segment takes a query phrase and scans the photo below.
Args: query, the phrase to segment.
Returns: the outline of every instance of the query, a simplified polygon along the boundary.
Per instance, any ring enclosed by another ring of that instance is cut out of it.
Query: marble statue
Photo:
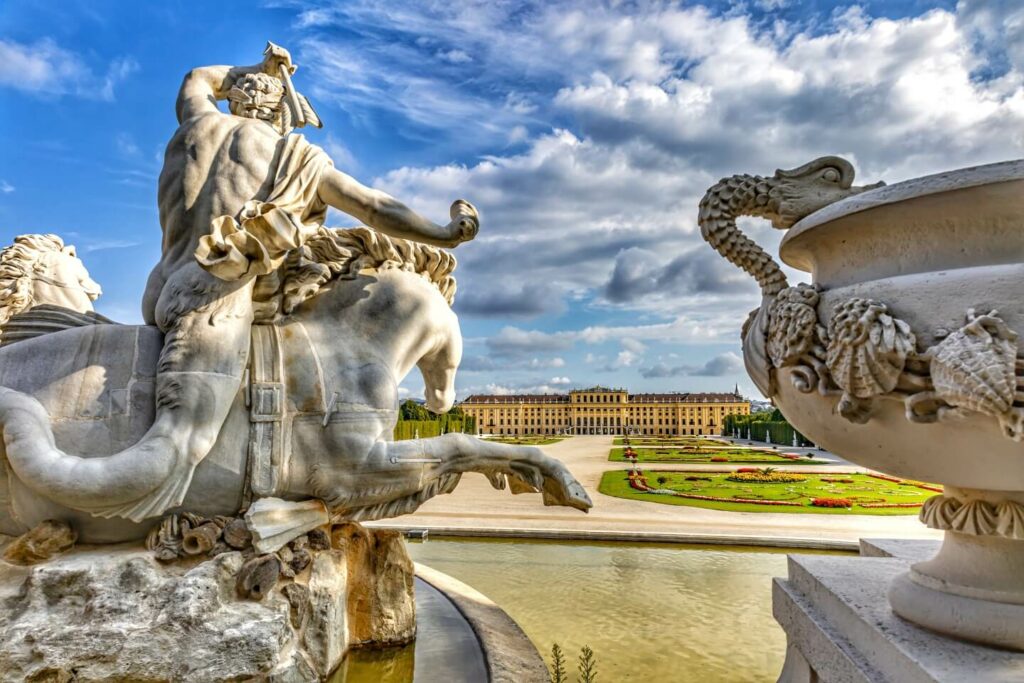
[[[454,403],[454,374],[461,356],[461,336],[451,306],[455,260],[437,247],[451,247],[476,236],[476,209],[462,200],[453,203],[449,225],[436,225],[381,191],[368,188],[335,168],[324,152],[291,129],[320,122],[312,108],[290,83],[295,67],[287,51],[271,43],[258,66],[196,68],[185,77],[175,106],[179,125],[168,146],[158,188],[164,253],[148,282],[143,304],[146,326],[125,326],[79,316],[53,335],[25,305],[24,288],[55,287],[61,295],[35,294],[35,301],[83,311],[100,290],[56,237],[22,237],[14,247],[66,265],[35,269],[34,279],[5,290],[4,311],[17,311],[22,337],[0,349],[0,414],[7,467],[0,483],[0,531],[16,535],[51,517],[70,521],[84,541],[117,541],[140,537],[168,510],[185,509],[202,514],[234,514],[259,497],[324,500],[333,519],[366,520],[407,513],[435,494],[452,490],[464,471],[484,472],[495,485],[543,492],[546,503],[589,508],[586,493],[563,466],[536,449],[484,442],[458,434],[394,444],[389,437],[396,418],[397,384],[416,364],[424,376],[428,409],[442,413]],[[337,231],[322,226],[329,205],[361,219],[367,227]],[[56,284],[65,270],[79,287]],[[230,114],[216,105],[227,98]]]
[[[452,408],[462,341],[453,303],[455,258],[445,250],[475,238],[480,220],[471,203],[455,201],[447,225],[437,225],[381,191],[366,187],[336,168],[325,152],[293,130],[322,124],[311,103],[293,87],[294,64],[288,51],[269,42],[261,63],[246,67],[210,66],[187,73],[175,103],[178,126],[166,149],[158,193],[163,252],[143,295],[144,325],[119,325],[92,310],[100,291],[71,247],[54,235],[22,235],[0,253],[0,589],[0,602],[12,608],[0,614],[0,681],[71,674],[78,680],[235,680],[269,676],[276,680],[317,680],[328,676],[349,646],[406,642],[413,636],[412,566],[396,533],[362,528],[357,522],[407,514],[435,495],[451,492],[465,472],[483,473],[497,489],[541,493],[544,504],[590,509],[588,494],[563,465],[536,448],[489,442],[458,433],[394,443],[399,383],[416,366],[424,377],[427,409],[440,413]],[[366,226],[339,230],[323,225],[329,206],[354,216]],[[201,654],[208,661],[183,660],[167,642]],[[113,646],[125,655],[112,660],[103,654]]]
[[[764,300],[743,326],[743,351],[750,376],[798,430],[823,447],[861,465],[909,479],[943,484],[944,492],[927,501],[919,516],[924,525],[946,532],[939,554],[915,563],[893,580],[889,593],[892,611],[916,625],[963,640],[1024,652],[1024,376],[1024,358],[1018,337],[1024,329],[1024,161],[1014,161],[947,172],[883,187],[854,188],[851,164],[828,156],[774,177],[733,176],[712,187],[699,205],[701,233],[715,250],[758,280]],[[790,284],[774,259],[739,231],[734,219],[742,214],[770,218],[775,227],[788,229],[778,252],[786,264],[812,274],[812,283]]]

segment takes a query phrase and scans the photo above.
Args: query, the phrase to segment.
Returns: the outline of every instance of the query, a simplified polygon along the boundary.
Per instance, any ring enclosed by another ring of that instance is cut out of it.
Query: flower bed
[[[883,502],[881,503],[862,503],[858,506],[865,508],[919,508],[923,506],[924,501],[920,502],[898,503]]]
[[[944,493],[944,488],[940,486],[914,480],[903,479],[880,473],[870,472],[867,475],[874,478],[899,484],[918,488],[939,493]]]
[[[803,503],[791,501],[766,500],[760,499],[749,499],[736,497],[730,498],[698,495],[666,490],[655,490],[654,493],[667,493],[677,497],[698,500],[732,503],[737,503],[772,506],[780,506],[803,507]]]
[[[828,464],[825,460],[802,457],[791,453],[782,453],[770,449],[756,448],[717,447],[703,448],[679,447],[675,446],[667,447],[647,446],[634,444],[610,449],[609,460],[618,462],[631,461],[635,458],[639,462],[718,463],[753,464],[762,463],[766,465],[777,464],[788,464],[815,465]]]
[[[806,476],[798,474],[786,472],[773,472],[755,471],[753,472],[736,472],[726,478],[729,482],[744,483],[770,484],[779,483],[794,483],[806,481]]]
[[[811,506],[826,508],[853,508],[853,503],[851,500],[842,498],[814,498],[811,502]]]
[[[772,510],[791,513],[896,515],[916,513],[933,493],[925,489],[864,474],[853,474],[829,477],[807,472],[799,473],[772,471],[768,468],[745,472],[732,471],[728,472],[664,470],[656,471],[657,484],[649,473],[624,469],[607,472],[601,481],[599,491],[604,494],[650,502],[683,505],[742,512],[754,512]]]

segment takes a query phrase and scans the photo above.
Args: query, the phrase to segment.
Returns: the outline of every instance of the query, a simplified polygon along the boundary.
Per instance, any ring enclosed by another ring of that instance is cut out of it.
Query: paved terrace
[[[597,492],[602,473],[612,469],[628,469],[628,464],[607,461],[614,436],[575,436],[543,448],[547,454],[562,460],[586,488],[595,505],[588,514],[558,507],[543,507],[538,494],[515,495],[491,488],[484,475],[466,474],[454,493],[431,499],[415,513],[371,524],[407,530],[433,530],[435,534],[526,536],[557,538],[725,543],[855,549],[858,538],[941,538],[941,533],[922,526],[915,515],[883,516],[729,512],[686,506],[642,502],[606,496]],[[820,450],[814,456],[832,460],[832,465],[778,465],[779,470],[838,473],[864,471]],[[671,463],[640,463],[644,471],[681,469],[723,471],[734,468],[717,465],[686,465]],[[800,452],[804,449],[780,448],[780,452]]]

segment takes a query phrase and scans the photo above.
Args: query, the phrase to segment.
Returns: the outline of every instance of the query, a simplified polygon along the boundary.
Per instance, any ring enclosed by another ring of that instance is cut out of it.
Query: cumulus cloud
[[[9,39],[0,39],[0,85],[33,94],[50,96],[73,95],[92,99],[113,100],[115,86],[140,68],[134,59],[126,57],[116,59],[109,63],[102,75],[95,72],[80,55],[60,47],[52,39],[46,38],[31,44],[20,43]]]
[[[746,275],[723,260],[715,257],[705,248],[690,249],[664,263],[662,255],[650,250],[633,247],[622,251],[616,256],[610,277],[603,287],[604,297],[615,303],[641,303],[644,297],[653,297],[652,302],[660,303],[670,297],[715,294],[753,293],[756,287]]]
[[[897,19],[873,17],[859,7],[827,15],[790,12],[790,3],[766,0],[756,6],[779,15],[769,18],[740,3],[725,12],[700,5],[567,1],[514,3],[464,2],[423,4],[367,0],[357,3],[317,2],[301,20],[309,31],[302,58],[315,69],[325,96],[352,108],[385,107],[413,128],[454,130],[458,140],[443,139],[463,154],[461,163],[402,166],[380,176],[374,184],[432,216],[445,216],[452,198],[464,196],[481,209],[481,236],[459,248],[460,313],[531,318],[581,308],[594,319],[535,330],[506,326],[485,342],[491,358],[520,359],[621,339],[679,345],[735,340],[746,312],[758,304],[756,286],[705,246],[696,229],[696,208],[703,191],[724,175],[794,167],[825,153],[850,157],[863,182],[892,181],[1021,155],[1024,145],[1024,9],[1010,0],[962,0],[954,10],[934,9]],[[742,374],[735,354],[698,367],[671,363],[643,366],[640,349],[590,351],[589,369],[639,367],[646,378]],[[753,219],[740,225],[771,253],[782,235]],[[609,310],[637,312],[644,323],[612,324],[601,316]],[[365,39],[331,42],[332,30],[358,24]],[[454,49],[467,58],[448,59]]]
[[[475,394],[482,394],[503,396],[510,395],[565,394],[569,389],[567,385],[572,382],[553,381],[549,382],[527,383],[512,385],[501,383],[489,383],[478,385],[472,385],[460,388],[458,392],[460,396],[465,397]],[[566,380],[569,378],[552,378],[556,380]]]
[[[502,284],[494,281],[487,290],[472,289],[466,292],[461,292],[455,303],[455,310],[461,315],[507,318],[529,318],[552,312],[559,312],[565,308],[560,292],[542,283],[536,282]]]
[[[468,356],[463,359],[459,366],[459,371],[470,372],[506,372],[514,370],[528,370],[553,369],[565,367],[566,363],[564,359],[560,357],[547,358],[511,359],[505,357],[497,359],[489,356]]]
[[[710,377],[718,377],[734,375],[742,372],[744,367],[742,359],[734,353],[728,352],[716,356],[702,365],[684,365],[670,366],[662,361],[650,367],[640,369],[640,375],[645,378],[663,378],[687,376]]]
[[[487,339],[487,345],[493,354],[500,356],[511,356],[546,351],[558,351],[570,349],[574,341],[574,335],[570,333],[550,333],[534,330],[524,330],[511,326],[504,328],[496,335]]]

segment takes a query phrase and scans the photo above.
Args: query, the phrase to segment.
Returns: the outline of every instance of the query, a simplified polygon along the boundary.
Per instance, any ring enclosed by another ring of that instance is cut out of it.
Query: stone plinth
[[[862,557],[790,555],[788,579],[775,579],[773,594],[774,615],[786,632],[788,645],[785,665],[779,679],[781,683],[912,683],[1006,681],[1024,679],[1024,654],[975,645],[929,632],[893,614],[887,595],[892,580],[906,572],[910,564],[935,553],[938,541],[862,541]]]
[[[396,534],[367,532],[352,524],[344,528],[381,553],[376,562],[367,564],[351,540],[343,536],[329,549],[315,552],[309,566],[292,579],[280,581],[260,601],[239,598],[236,581],[244,560],[243,552],[227,552],[203,561],[161,563],[149,552],[133,545],[84,547],[28,568],[0,562],[0,681],[198,680],[207,681],[248,680],[321,681],[340,664],[349,647],[407,642],[415,635],[412,564]],[[387,596],[387,619],[366,620],[364,604]]]

